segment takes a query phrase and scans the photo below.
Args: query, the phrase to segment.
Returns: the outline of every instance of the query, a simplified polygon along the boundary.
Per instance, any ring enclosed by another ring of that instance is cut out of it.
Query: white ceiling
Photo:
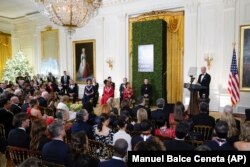
[[[35,5],[32,1],[33,0],[0,0],[0,17],[12,19],[23,17],[23,16],[28,15],[33,13],[37,13],[38,11]]]

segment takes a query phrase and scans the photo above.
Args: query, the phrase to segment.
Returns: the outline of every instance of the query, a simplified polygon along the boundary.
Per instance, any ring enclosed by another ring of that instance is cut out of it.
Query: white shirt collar
[[[115,156],[112,156],[112,159],[120,160],[123,161],[123,158]]]
[[[26,129],[22,127],[18,127],[18,129],[20,129],[26,131]]]

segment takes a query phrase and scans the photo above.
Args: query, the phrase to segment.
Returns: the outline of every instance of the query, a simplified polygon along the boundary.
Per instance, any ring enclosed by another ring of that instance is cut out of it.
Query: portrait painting
[[[74,61],[73,59],[74,65],[74,78],[77,83],[81,83],[85,84],[87,80],[88,79],[92,79],[95,75],[95,40],[82,40],[80,41],[73,41],[73,53]]]
[[[245,25],[240,27],[240,90],[245,91],[250,91],[250,25]]]

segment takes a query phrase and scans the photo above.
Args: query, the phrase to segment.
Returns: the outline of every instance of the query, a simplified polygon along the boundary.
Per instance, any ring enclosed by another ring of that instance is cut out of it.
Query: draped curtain
[[[170,103],[174,103],[177,101],[182,101],[183,89],[183,65],[184,37],[184,12],[177,12],[153,11],[155,12],[146,13],[137,17],[132,18],[131,17],[129,21],[130,35],[130,51],[131,54],[132,53],[132,23],[137,22],[161,19],[165,20],[167,23],[167,60],[167,64],[166,68],[167,74],[166,82],[167,86],[166,92],[167,96],[167,101]],[[132,55],[130,54],[130,59],[132,60]],[[130,60],[130,63],[131,64],[132,61]],[[132,74],[131,72],[130,70],[130,74]]]
[[[7,60],[7,59],[11,58],[12,55],[11,50],[12,50],[11,43],[11,35],[9,34],[7,34],[0,32],[0,80],[1,80],[3,75],[3,71],[5,64]]]

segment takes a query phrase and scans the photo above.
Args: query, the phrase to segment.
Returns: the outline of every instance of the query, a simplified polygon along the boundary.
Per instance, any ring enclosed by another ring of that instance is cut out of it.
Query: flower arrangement
[[[71,111],[75,111],[76,112],[82,109],[83,106],[81,102],[76,102],[78,103],[74,103],[70,104],[70,107],[69,107]]]

